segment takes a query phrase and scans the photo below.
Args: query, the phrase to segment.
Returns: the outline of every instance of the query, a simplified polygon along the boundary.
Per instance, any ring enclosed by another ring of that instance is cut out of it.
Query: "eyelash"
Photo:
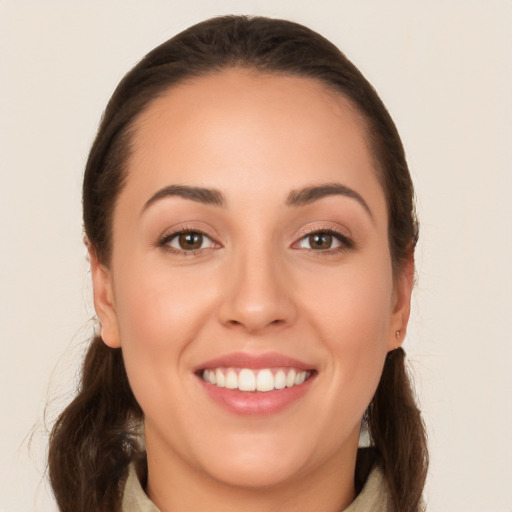
[[[156,245],[165,251],[175,254],[185,256],[192,256],[200,254],[209,249],[214,248],[215,245],[220,246],[213,238],[200,229],[185,226],[162,236]],[[183,234],[188,235],[199,235],[211,241],[211,246],[203,248],[188,250],[175,248],[169,245],[176,238]]]
[[[295,248],[305,250],[317,256],[317,255],[322,257],[335,255],[352,249],[355,247],[354,242],[345,234],[331,227],[321,228],[315,227],[303,233],[299,240],[292,245],[292,248]],[[337,247],[325,249],[301,248],[296,246],[313,235],[325,235],[333,237],[340,245]]]
[[[326,228],[313,228],[303,233],[299,239],[290,246],[297,250],[301,249],[319,256],[329,256],[350,250],[354,248],[354,244],[352,240],[343,233],[331,227]],[[158,241],[157,246],[166,251],[175,254],[186,256],[192,256],[200,254],[209,249],[221,247],[222,246],[201,229],[184,226],[173,232],[163,235]],[[199,235],[211,241],[211,246],[192,250],[179,249],[169,245],[171,241],[184,234],[189,235]],[[325,235],[333,237],[340,245],[338,247],[323,249],[296,247],[312,235]]]

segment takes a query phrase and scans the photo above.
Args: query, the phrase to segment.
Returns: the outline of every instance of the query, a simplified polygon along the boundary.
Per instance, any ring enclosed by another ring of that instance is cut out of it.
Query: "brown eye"
[[[316,250],[320,250],[331,249],[333,242],[333,236],[327,233],[316,233],[308,236],[309,248]]]
[[[330,252],[337,249],[340,250],[344,248],[352,248],[352,243],[348,238],[341,234],[328,231],[318,231],[302,237],[295,246],[296,248],[305,249],[312,251],[326,252]]]
[[[191,232],[189,233],[183,233],[178,236],[178,242],[180,249],[187,250],[195,250],[200,249],[203,243],[203,234],[195,232]]]
[[[215,246],[215,243],[206,235],[200,232],[190,231],[185,231],[183,232],[177,233],[170,235],[164,239],[161,243],[162,246],[166,246],[180,252],[191,252],[213,247]]]

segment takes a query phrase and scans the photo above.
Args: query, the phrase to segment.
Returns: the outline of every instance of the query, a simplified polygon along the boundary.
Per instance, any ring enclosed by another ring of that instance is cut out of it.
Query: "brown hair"
[[[402,145],[394,123],[374,89],[351,62],[329,41],[304,26],[286,21],[258,17],[226,16],[208,20],[191,27],[151,51],[121,81],[106,108],[86,166],[83,187],[83,215],[87,238],[103,264],[108,266],[111,252],[113,209],[126,177],[125,164],[130,153],[133,128],[138,118],[151,101],[179,82],[231,67],[242,67],[268,72],[316,79],[352,101],[364,118],[380,181],[385,192],[389,216],[388,237],[395,275],[403,270],[405,263],[414,251],[418,236],[413,188]],[[119,510],[122,485],[130,461],[144,459],[144,452],[138,441],[137,434],[143,414],[130,389],[120,349],[110,349],[95,336],[85,358],[78,395],[57,420],[51,434],[49,456],[50,479],[60,510],[78,512]],[[391,509],[395,512],[419,512],[428,461],[425,430],[405,368],[403,349],[399,348],[388,354],[379,385],[365,417],[371,438],[382,464],[391,495]]]

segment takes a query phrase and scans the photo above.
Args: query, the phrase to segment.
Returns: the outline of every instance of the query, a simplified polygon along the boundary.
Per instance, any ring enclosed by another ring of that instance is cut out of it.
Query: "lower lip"
[[[275,414],[287,408],[304,396],[310,388],[312,382],[316,374],[314,374],[301,384],[280,390],[276,390],[265,392],[246,392],[234,389],[222,388],[209,383],[198,376],[200,382],[207,393],[215,402],[231,412],[240,415],[268,415]]]

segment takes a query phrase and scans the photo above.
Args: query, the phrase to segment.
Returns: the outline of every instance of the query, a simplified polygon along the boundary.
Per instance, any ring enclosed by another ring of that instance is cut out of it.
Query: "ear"
[[[410,309],[411,296],[414,283],[414,255],[411,254],[400,273],[395,280],[395,287],[393,295],[393,308],[390,321],[388,337],[388,350],[391,351],[401,346],[405,338],[408,323],[410,315]]]
[[[121,346],[118,326],[117,315],[115,307],[111,272],[99,261],[96,250],[88,240],[85,241],[87,247],[89,256],[93,286],[94,304],[96,312],[100,322],[100,335],[104,343],[111,348],[118,348]]]

